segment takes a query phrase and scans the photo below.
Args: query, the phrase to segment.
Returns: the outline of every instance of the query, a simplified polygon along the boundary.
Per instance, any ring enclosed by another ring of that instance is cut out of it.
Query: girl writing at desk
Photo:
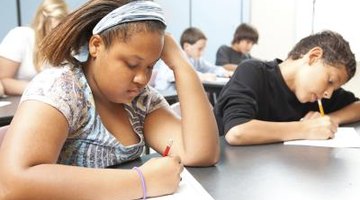
[[[151,1],[94,0],[88,2],[71,14],[44,39],[40,49],[46,61],[56,67],[45,70],[35,77],[25,92],[16,114],[2,144],[0,154],[0,199],[19,199],[26,197],[32,199],[134,199],[169,194],[175,192],[179,183],[183,165],[196,166],[207,166],[215,164],[219,157],[218,133],[215,119],[200,81],[181,50],[172,37],[164,33],[166,25],[161,8]],[[182,118],[178,118],[170,109],[164,98],[147,85],[151,75],[153,66],[160,57],[174,71],[181,106]],[[168,156],[152,159],[136,169],[103,169],[110,166],[136,159],[141,155],[146,144],[158,152],[162,152],[171,138],[174,142]]]

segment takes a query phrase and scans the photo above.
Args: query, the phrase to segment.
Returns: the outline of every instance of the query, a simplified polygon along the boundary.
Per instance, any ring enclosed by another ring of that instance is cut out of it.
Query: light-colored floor
[[[355,76],[347,83],[343,86],[343,88],[352,92],[359,98],[360,98],[360,62],[358,62],[357,65],[357,70]]]

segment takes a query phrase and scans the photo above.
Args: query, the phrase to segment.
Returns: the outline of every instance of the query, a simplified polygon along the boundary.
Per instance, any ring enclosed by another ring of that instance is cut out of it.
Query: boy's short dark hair
[[[356,63],[355,56],[351,50],[348,42],[339,34],[335,32],[327,30],[327,31],[320,32],[306,37],[299,41],[292,50],[288,53],[288,59],[295,60],[301,58],[310,50],[315,47],[319,47],[323,50],[323,54],[322,58],[325,63],[332,66],[336,67],[340,65],[345,65],[348,76],[349,81],[354,75],[356,71]]]
[[[185,29],[181,36],[180,40],[180,44],[182,48],[184,48],[184,44],[187,43],[191,44],[191,45],[202,39],[207,40],[207,39],[204,33],[199,29],[194,27],[190,27],[190,28]]]
[[[248,24],[244,23],[241,23],[237,28],[234,34],[233,39],[231,44],[235,44],[241,41],[242,40],[249,40],[253,42],[255,45],[258,41],[259,35],[256,29]]]

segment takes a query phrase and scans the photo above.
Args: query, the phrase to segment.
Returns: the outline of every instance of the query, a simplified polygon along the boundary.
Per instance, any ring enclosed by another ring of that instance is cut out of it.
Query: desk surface
[[[21,97],[19,96],[8,96],[10,97],[1,98],[0,101],[10,101],[11,103],[11,104],[4,106],[0,107],[0,126],[2,126],[10,123],[12,118],[14,115],[18,106],[19,102]]]
[[[337,200],[341,199],[354,200],[359,198],[360,192],[360,149],[334,148],[295,146],[288,146],[281,144],[276,144],[239,147],[233,147],[226,144],[221,137],[222,152],[220,161],[215,167],[203,168],[187,168],[191,173],[216,200],[229,199],[246,199],[257,200],[270,199],[285,200],[292,199]]]
[[[281,143],[265,145],[243,146],[229,146],[221,136],[221,158],[218,164],[214,167],[200,168],[187,168],[190,172],[210,194],[215,200],[229,200],[236,199],[259,200],[269,199],[286,200],[293,199],[306,200],[355,200],[359,199],[360,193],[360,149],[352,148],[335,148],[300,146],[286,146]],[[136,164],[144,163],[150,157],[159,156],[153,154],[142,157]],[[134,162],[129,165],[133,166]]]

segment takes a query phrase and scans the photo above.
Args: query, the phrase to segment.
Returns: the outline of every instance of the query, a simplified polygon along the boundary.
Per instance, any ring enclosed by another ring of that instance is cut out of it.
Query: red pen
[[[169,140],[169,142],[166,147],[162,155],[163,157],[168,156],[168,154],[173,143],[173,140]]]

